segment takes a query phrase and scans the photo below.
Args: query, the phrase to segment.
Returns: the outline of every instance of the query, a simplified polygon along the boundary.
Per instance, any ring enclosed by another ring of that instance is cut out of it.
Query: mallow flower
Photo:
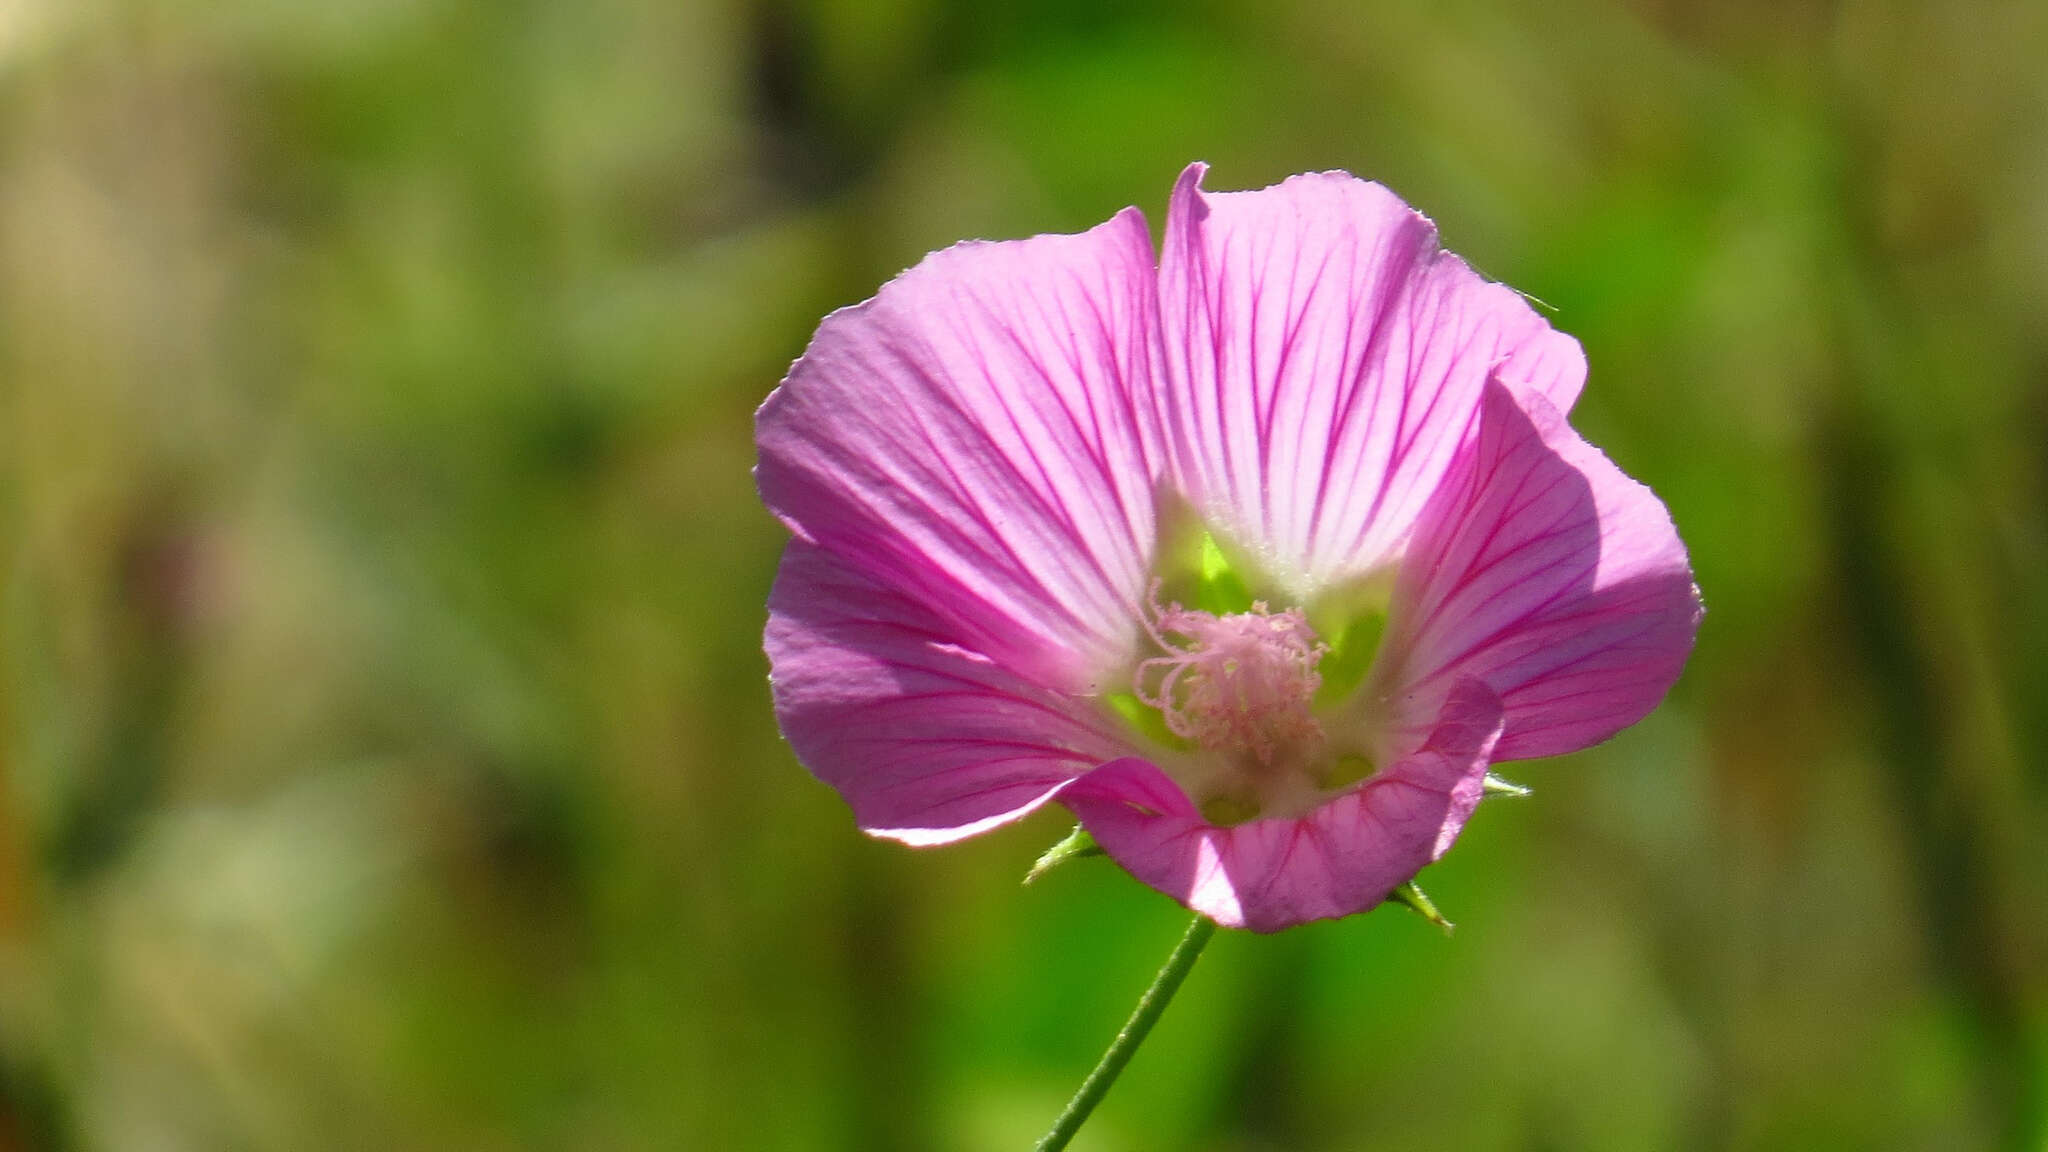
[[[1507,287],[1485,280],[1440,246],[1434,225],[1383,187],[1337,172],[1302,175],[1258,192],[1205,193],[1197,163],[1174,186],[1159,252],[1135,207],[1082,234],[962,244],[930,255],[863,303],[831,314],[757,416],[759,493],[792,535],[772,591],[766,637],[776,715],[799,760],[844,797],[863,830],[914,846],[954,842],[1059,803],[1133,876],[1224,926],[1266,931],[1372,908],[1450,847],[1483,795],[1492,763],[1578,751],[1636,722],[1663,697],[1687,658],[1702,610],[1685,551],[1661,502],[1576,434],[1566,417],[1587,375],[1582,351]]]

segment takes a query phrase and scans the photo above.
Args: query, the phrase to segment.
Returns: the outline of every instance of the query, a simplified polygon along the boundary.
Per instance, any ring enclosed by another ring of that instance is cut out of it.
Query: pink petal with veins
[[[1501,697],[1507,717],[1495,757],[1506,760],[1568,753],[1605,739],[1644,716],[1669,691],[1690,651],[1702,610],[1682,545],[1661,502],[1573,432],[1563,416],[1539,395],[1517,398],[1498,381],[1487,388],[1479,430],[1436,493],[1401,570],[1389,636],[1375,677],[1401,698],[1410,724],[1426,723],[1444,694],[1465,677],[1481,679]]]
[[[801,761],[847,800],[860,826],[873,834],[918,845],[959,839],[1029,814],[1072,778],[1125,751],[1089,702],[1038,686],[988,658],[954,644],[950,625],[913,598],[887,590],[811,544],[791,543],[770,598],[770,620],[766,637],[778,721]]]
[[[1156,309],[1150,240],[1143,216],[1132,208],[1087,233],[1002,243],[967,243],[933,254],[860,305],[827,316],[807,350],[757,415],[758,483],[764,501],[792,530],[879,584],[913,597],[949,623],[951,638],[1039,684],[1086,692],[1092,676],[1123,659],[1132,642],[1153,538],[1153,479],[1143,446],[1138,398],[1151,389]]]
[[[1161,322],[1166,374],[1155,394],[1172,475],[1196,508],[1272,569],[1272,574],[1304,598],[1322,587],[1378,568],[1396,556],[1469,432],[1490,373],[1568,407],[1585,374],[1575,341],[1556,333],[1513,290],[1484,280],[1439,245],[1435,226],[1384,187],[1338,172],[1301,175],[1259,192],[1207,193],[1199,188],[1205,165],[1185,170],[1173,192],[1161,259]]]

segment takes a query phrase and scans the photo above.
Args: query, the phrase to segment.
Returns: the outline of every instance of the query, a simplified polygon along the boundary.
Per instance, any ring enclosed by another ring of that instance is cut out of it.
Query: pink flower
[[[1266,931],[1370,908],[1450,847],[1478,801],[1491,762],[1568,753],[1604,739],[1648,713],[1681,671],[1702,612],[1683,548],[1661,503],[1577,435],[1565,419],[1586,375],[1582,352],[1509,291],[1440,249],[1433,225],[1384,188],[1338,172],[1303,175],[1259,192],[1205,194],[1198,163],[1177,181],[1157,263],[1144,216],[1131,208],[1086,233],[957,246],[931,255],[862,304],[831,314],[757,417],[761,497],[794,534],[770,598],[766,642],[778,720],[803,764],[842,794],[867,832],[920,846],[965,838],[1060,801],[1132,875],[1224,925]]]

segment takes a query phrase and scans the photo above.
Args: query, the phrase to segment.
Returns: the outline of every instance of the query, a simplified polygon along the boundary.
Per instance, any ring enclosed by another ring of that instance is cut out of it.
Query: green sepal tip
[[[1443,930],[1447,935],[1454,931],[1455,925],[1444,917],[1431,900],[1412,879],[1394,889],[1387,899],[1387,903],[1398,903],[1406,906]]]
[[[1531,794],[1531,789],[1504,779],[1491,773],[1486,773],[1483,784],[1483,794],[1490,796],[1526,797]]]
[[[1077,824],[1067,836],[1047,849],[1032,866],[1023,881],[1027,885],[1033,883],[1052,869],[1070,860],[1105,854],[1103,850],[1084,827]]]

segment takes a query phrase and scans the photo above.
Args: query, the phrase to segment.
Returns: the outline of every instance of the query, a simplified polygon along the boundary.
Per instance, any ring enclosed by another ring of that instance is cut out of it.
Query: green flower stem
[[[1173,998],[1216,929],[1215,923],[1198,913],[1121,1030],[1044,1138],[1036,1146],[1036,1152],[1057,1152],[1064,1149],[1121,1073]]]

